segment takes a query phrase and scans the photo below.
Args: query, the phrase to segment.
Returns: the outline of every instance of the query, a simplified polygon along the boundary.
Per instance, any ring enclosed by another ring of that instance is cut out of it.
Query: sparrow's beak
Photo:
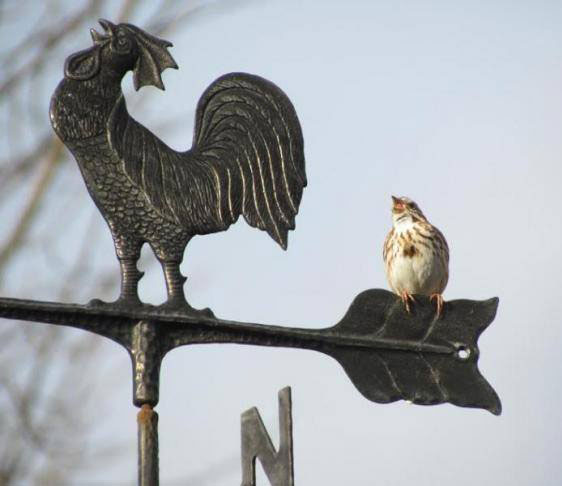
[[[403,203],[400,198],[394,196],[390,196],[392,197],[393,207],[395,208],[403,206]]]

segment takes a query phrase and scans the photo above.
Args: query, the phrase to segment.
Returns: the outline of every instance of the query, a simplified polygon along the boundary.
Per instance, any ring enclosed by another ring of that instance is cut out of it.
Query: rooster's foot
[[[195,317],[215,318],[214,313],[208,308],[200,309],[196,309],[190,306],[187,301],[183,298],[177,297],[179,298],[170,298],[164,303],[159,306],[158,310],[184,314]]]
[[[152,305],[144,303],[137,297],[128,296],[126,297],[120,297],[116,300],[111,302],[107,302],[96,298],[89,301],[87,305],[89,307],[98,307],[126,309],[137,309],[143,307],[153,307]]]

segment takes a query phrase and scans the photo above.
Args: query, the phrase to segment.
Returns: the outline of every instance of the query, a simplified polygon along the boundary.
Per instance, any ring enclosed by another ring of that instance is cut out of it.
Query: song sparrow
[[[407,197],[398,197],[392,196],[392,213],[393,227],[385,239],[383,254],[387,279],[393,292],[399,295],[404,303],[408,314],[410,310],[409,302],[415,302],[413,294],[426,295],[437,302],[437,317],[441,315],[444,303],[442,295],[448,281],[448,273],[449,251],[447,243],[442,233],[428,221],[416,203]]]

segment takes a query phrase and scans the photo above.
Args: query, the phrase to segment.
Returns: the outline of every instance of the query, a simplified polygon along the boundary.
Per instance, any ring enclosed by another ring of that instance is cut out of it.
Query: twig
[[[52,141],[48,156],[43,166],[37,182],[18,223],[10,236],[0,251],[0,276],[4,267],[10,258],[19,247],[22,241],[27,233],[38,210],[41,201],[49,185],[53,178],[55,170],[61,158],[63,146],[59,139],[52,137]]]
[[[34,58],[23,66],[2,82],[0,86],[0,97],[12,88],[14,84],[30,72],[35,71],[48,60],[46,52],[54,47],[61,41],[67,38],[69,33],[80,27],[84,20],[91,14],[97,11],[101,3],[94,0],[90,0],[86,6],[67,21],[62,28],[53,27],[52,30],[43,34],[42,48]],[[17,52],[22,48],[27,46],[27,41],[23,41],[25,42],[13,50]]]
[[[9,162],[5,161],[0,162],[0,197],[3,193],[1,191],[4,186],[14,178],[24,174],[35,164],[37,160],[48,148],[52,143],[53,136],[51,134],[47,134],[30,150],[21,157],[14,161]]]

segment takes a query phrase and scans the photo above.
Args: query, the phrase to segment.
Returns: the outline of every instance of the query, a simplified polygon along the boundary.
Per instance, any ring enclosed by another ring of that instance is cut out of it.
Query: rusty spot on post
[[[158,463],[158,414],[153,409],[150,404],[143,404],[140,409],[137,415],[138,429],[138,447],[139,469],[139,478],[138,482],[139,486],[158,486],[159,482],[158,479],[159,472]]]
[[[137,421],[139,425],[144,425],[149,424],[153,416],[154,412],[152,406],[149,404],[143,404],[137,415]]]

